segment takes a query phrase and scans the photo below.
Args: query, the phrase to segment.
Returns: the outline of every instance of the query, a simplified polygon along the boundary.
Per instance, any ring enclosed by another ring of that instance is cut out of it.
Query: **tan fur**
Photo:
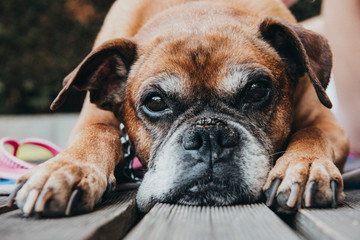
[[[191,0],[144,0],[140,1],[128,0],[119,0],[114,3],[94,44],[94,51],[99,51],[99,47],[106,41],[118,38],[129,38],[138,44],[140,58],[132,69],[138,74],[129,76],[126,96],[123,107],[123,113],[120,117],[127,127],[128,133],[137,149],[140,159],[149,159],[152,137],[136,116],[135,106],[139,100],[138,90],[146,87],[147,79],[165,70],[182,73],[180,85],[187,89],[201,89],[190,96],[185,89],[185,97],[195,97],[208,90],[215,89],[222,94],[226,95],[219,81],[225,78],[227,73],[222,64],[230,62],[269,69],[276,85],[283,87],[284,98],[277,107],[275,115],[270,123],[272,141],[276,151],[280,151],[285,141],[289,141],[285,154],[278,159],[264,187],[265,192],[276,177],[283,180],[278,192],[287,192],[294,183],[301,183],[302,193],[309,181],[318,180],[321,190],[329,200],[331,191],[327,183],[332,179],[340,183],[339,193],[342,198],[342,182],[339,169],[343,167],[348,150],[348,143],[344,133],[329,110],[321,104],[308,77],[303,78],[294,92],[284,72],[284,65],[276,52],[265,43],[253,40],[256,47],[248,42],[256,34],[261,20],[268,16],[280,18],[294,24],[295,20],[287,8],[276,0],[211,0],[209,4],[194,4],[190,6],[181,5]],[[71,135],[68,148],[54,159],[34,169],[19,180],[28,182],[18,194],[17,201],[23,204],[32,188],[42,190],[45,184],[59,189],[57,194],[59,212],[66,206],[66,201],[74,186],[84,188],[84,196],[83,209],[90,210],[100,198],[106,187],[107,181],[113,180],[113,170],[119,162],[122,152],[119,137],[119,121],[112,112],[102,110],[90,102],[88,93],[78,122]],[[211,20],[205,20],[207,11],[213,11],[216,16],[213,20],[224,27],[217,35],[206,32],[198,22],[207,22],[206,31],[211,28]],[[196,39],[186,36],[179,38],[176,34],[182,34],[189,25],[195,25],[200,33]],[[65,81],[68,87],[79,69],[76,69]],[[242,37],[234,39],[231,35],[232,31],[242,32]],[[239,12],[247,13],[249,17],[238,17]],[[221,46],[222,51],[210,51],[217,46]],[[201,71],[193,68],[194,62],[200,67]],[[291,112],[287,110],[292,103],[295,107]],[[226,14],[216,15],[216,11],[222,11]],[[204,49],[197,47],[200,40]],[[153,59],[145,58],[151,52]],[[251,17],[254,15],[261,16],[262,19]],[[175,6],[171,11],[161,12]],[[330,163],[334,161],[339,170]],[[238,21],[244,21],[239,28]],[[292,131],[290,139],[285,138]],[[288,125],[294,121],[293,126]]]

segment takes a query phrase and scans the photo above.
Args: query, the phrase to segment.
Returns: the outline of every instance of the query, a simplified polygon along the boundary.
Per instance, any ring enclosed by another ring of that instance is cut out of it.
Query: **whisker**
[[[287,151],[278,151],[280,152],[276,152],[274,153],[269,155],[270,157],[281,154],[285,153]]]
[[[292,151],[284,150],[286,151],[282,151],[276,152],[274,153],[269,155],[270,157],[281,154],[294,152],[296,151]]]

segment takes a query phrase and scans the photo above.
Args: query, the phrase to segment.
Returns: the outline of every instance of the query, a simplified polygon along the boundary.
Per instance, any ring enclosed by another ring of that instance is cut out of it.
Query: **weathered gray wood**
[[[8,136],[17,140],[20,141],[26,138],[33,137],[43,138],[52,142],[64,149],[69,138],[70,134],[76,123],[78,118],[78,114],[72,114],[54,113],[52,114],[21,115],[0,115],[0,131],[1,135],[0,138],[3,137]]]
[[[0,194],[1,198],[3,196],[7,196],[14,190],[15,186],[15,184],[8,184],[6,185],[0,185]]]
[[[0,206],[2,206],[6,204],[7,202],[7,196],[0,196]]]
[[[9,207],[7,206],[8,198],[7,196],[0,196],[0,214],[14,210],[18,207],[15,206]]]
[[[344,193],[346,194],[345,203],[346,204],[352,208],[357,209],[359,212],[360,210],[360,191],[359,189],[353,190],[348,190]]]
[[[48,239],[54,240],[59,239],[119,239],[133,226],[136,216],[135,191],[130,192],[116,193],[110,194],[107,200],[100,204],[93,212],[70,217],[48,219],[23,218],[19,209],[0,215],[0,239],[5,240],[37,239],[35,240]]]
[[[299,239],[296,234],[269,209],[263,204],[243,205],[239,206],[219,207],[199,207],[164,204],[157,204],[125,238],[126,240],[161,239],[229,239],[275,239],[277,240],[284,239],[288,240],[293,239]]]
[[[294,226],[297,231],[308,239],[352,239],[356,240],[360,239],[360,190],[354,191],[346,191],[347,196],[344,205],[336,209],[301,209],[295,217]]]

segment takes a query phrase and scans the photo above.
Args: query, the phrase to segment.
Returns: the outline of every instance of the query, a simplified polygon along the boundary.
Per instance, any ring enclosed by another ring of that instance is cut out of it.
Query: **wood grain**
[[[293,220],[292,229],[263,204],[257,204],[222,207],[208,207],[158,204],[124,237],[131,240],[138,239],[222,239],[273,239],[280,240],[299,239],[298,233],[305,239],[359,239],[360,233],[360,190],[346,191],[346,201],[342,206],[336,209],[301,209]],[[136,216],[135,191],[111,193],[108,199],[97,206],[94,212],[71,217],[39,219],[22,217],[20,210],[7,209],[11,212],[0,214],[0,239],[4,240],[11,239],[34,239],[38,240],[45,239],[55,240],[60,239],[118,239],[124,236],[134,224]],[[0,197],[0,210],[4,209],[7,197]]]
[[[8,240],[34,239],[38,240],[47,239],[55,240],[60,239],[119,239],[133,226],[136,216],[135,191],[120,193],[113,193],[109,195],[108,199],[99,205],[94,212],[69,217],[59,218],[47,218],[37,219],[33,217],[27,218],[22,217],[20,210],[16,210],[6,213],[0,215],[0,231],[2,240]]]
[[[294,225],[295,229],[307,239],[352,239],[356,240],[360,239],[360,190],[346,191],[346,199],[344,205],[336,209],[301,209],[295,217]]]
[[[124,238],[128,240],[145,239],[203,239],[270,239],[283,240],[299,239],[297,235],[279,218],[268,208],[263,204],[257,204],[236,206],[220,207],[202,207],[164,204],[157,204],[129,234]]]
[[[12,207],[8,207],[7,204],[8,200],[8,196],[0,196],[0,214],[1,214],[17,209],[17,208],[14,204]]]

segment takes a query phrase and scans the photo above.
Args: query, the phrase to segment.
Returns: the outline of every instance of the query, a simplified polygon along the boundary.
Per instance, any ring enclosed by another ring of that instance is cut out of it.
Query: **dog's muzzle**
[[[191,205],[204,205],[219,206],[253,202],[259,199],[262,187],[269,169],[269,162],[267,157],[260,151],[262,147],[252,135],[241,125],[235,122],[223,120],[212,117],[190,119],[177,129],[158,151],[158,153],[153,160],[154,164],[149,168],[139,189],[137,197],[138,204],[140,211],[147,211],[157,202],[173,203]]]
[[[211,166],[215,163],[221,161],[225,161],[231,159],[233,152],[233,148],[239,144],[239,133],[234,129],[228,126],[224,121],[214,118],[203,118],[196,121],[196,123],[184,132],[183,141],[183,146],[186,152],[187,159],[193,159],[198,162],[203,162],[208,164]]]

